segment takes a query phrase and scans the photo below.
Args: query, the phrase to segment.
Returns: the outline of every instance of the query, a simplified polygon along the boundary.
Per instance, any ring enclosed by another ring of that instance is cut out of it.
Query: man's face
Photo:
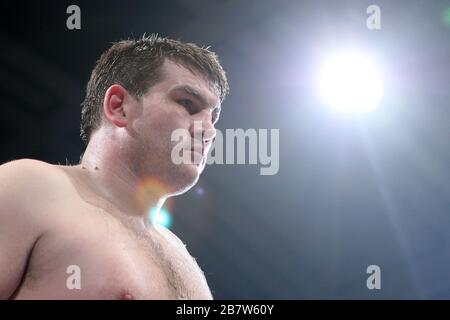
[[[212,86],[201,76],[167,59],[161,67],[161,80],[150,88],[146,94],[138,101],[132,119],[129,131],[133,141],[134,150],[131,150],[134,164],[138,166],[138,171],[145,176],[157,178],[170,189],[170,193],[177,194],[184,192],[195,184],[204,168],[208,152],[215,134],[214,124],[217,120],[220,109],[220,101]],[[188,141],[184,141],[186,146],[183,151],[192,160],[201,158],[201,162],[195,161],[189,163],[175,164],[171,159],[172,149],[180,142],[171,140],[172,132],[181,129],[188,133]]]

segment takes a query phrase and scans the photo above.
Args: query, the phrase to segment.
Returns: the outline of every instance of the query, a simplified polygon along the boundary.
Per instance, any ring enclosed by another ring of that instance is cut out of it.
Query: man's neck
[[[131,162],[125,160],[125,155],[120,153],[120,150],[115,150],[119,152],[108,152],[103,148],[97,148],[93,145],[89,144],[84,154],[79,167],[87,172],[90,179],[93,183],[98,194],[102,198],[118,209],[122,214],[142,220],[145,226],[149,226],[153,223],[147,219],[150,209],[160,209],[164,203],[166,196],[156,188],[150,188],[142,183],[147,178],[130,165]],[[95,150],[102,150],[100,152]]]

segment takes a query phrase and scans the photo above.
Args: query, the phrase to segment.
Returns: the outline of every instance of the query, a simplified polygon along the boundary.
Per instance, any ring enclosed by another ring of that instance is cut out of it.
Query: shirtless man
[[[185,192],[196,183],[204,167],[207,153],[215,134],[214,124],[217,120],[221,103],[228,91],[226,76],[214,53],[207,49],[165,38],[152,36],[117,42],[100,57],[91,75],[82,109],[81,134],[87,145],[79,165],[71,166],[54,165],[31,159],[16,160],[0,166],[0,299],[213,299],[202,271],[181,242],[173,233],[148,218],[149,209],[161,207],[167,198]],[[187,148],[182,151],[201,158],[200,162],[176,164],[171,159],[172,149],[177,142],[170,138],[175,129],[186,129],[190,138],[201,137],[200,148]],[[69,270],[75,266],[79,272],[79,287],[68,286]],[[201,127],[193,125],[201,120]]]

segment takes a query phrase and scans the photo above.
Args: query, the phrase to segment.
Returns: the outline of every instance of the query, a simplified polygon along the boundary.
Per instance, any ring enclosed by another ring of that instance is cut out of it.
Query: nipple
[[[119,296],[119,300],[136,300],[133,296],[133,295],[128,292],[124,292]]]

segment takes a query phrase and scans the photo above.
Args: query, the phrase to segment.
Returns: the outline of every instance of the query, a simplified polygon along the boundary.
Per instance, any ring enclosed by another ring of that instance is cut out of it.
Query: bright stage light
[[[319,73],[319,82],[320,94],[326,105],[335,110],[342,113],[361,113],[373,111],[378,107],[383,95],[383,83],[373,63],[368,59],[355,53],[347,53],[334,56],[325,62]]]

